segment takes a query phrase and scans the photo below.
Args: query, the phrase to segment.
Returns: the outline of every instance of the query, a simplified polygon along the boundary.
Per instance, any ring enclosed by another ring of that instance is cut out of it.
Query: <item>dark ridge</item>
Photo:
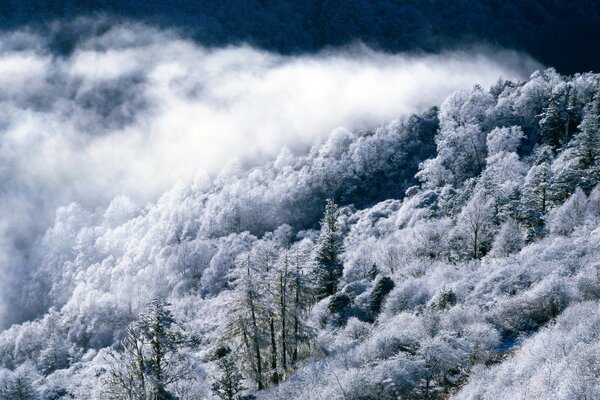
[[[203,45],[212,46],[246,43],[268,50],[288,54],[311,53],[327,47],[341,46],[359,40],[375,48],[391,52],[411,51],[424,52],[437,52],[475,43],[487,43],[526,52],[544,64],[556,67],[561,73],[569,73],[600,70],[600,2],[592,0],[576,0],[568,2],[559,0],[523,0],[511,1],[489,0],[460,0],[449,2],[442,0],[308,0],[301,1],[283,0],[206,0],[202,1],[180,0],[146,0],[142,5],[136,0],[59,0],[50,2],[43,0],[0,0],[0,28],[10,30],[24,25],[39,26],[55,20],[68,21],[80,16],[104,16],[104,23],[96,26],[75,26],[68,24],[63,29],[52,28],[54,47],[62,53],[69,53],[87,30],[97,31],[124,20],[133,20],[182,31]]]

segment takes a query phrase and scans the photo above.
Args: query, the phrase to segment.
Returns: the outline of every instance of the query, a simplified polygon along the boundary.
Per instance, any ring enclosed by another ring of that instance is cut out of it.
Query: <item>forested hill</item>
[[[33,247],[22,289],[13,293],[13,304],[25,314],[40,316],[0,332],[0,399],[355,399],[596,398],[600,396],[600,272],[600,74],[564,76],[550,69],[534,73],[527,82],[500,81],[489,89],[478,86],[456,92],[421,115],[404,116],[381,127],[354,132],[339,128],[302,155],[284,148],[272,162],[247,170],[234,160],[215,178],[198,178],[191,184],[178,184],[154,203],[142,205],[120,195],[105,209],[88,210],[75,203],[59,209],[54,224]]]
[[[203,45],[223,45],[247,43],[257,47],[286,54],[312,52],[360,41],[376,48],[392,52],[406,51],[423,52],[434,52],[471,45],[493,45],[526,52],[546,65],[552,65],[564,73],[570,73],[600,69],[600,49],[596,39],[600,36],[600,4],[593,0],[535,0],[501,1],[495,0],[453,1],[450,7],[446,0],[412,0],[406,1],[384,0],[312,0],[242,1],[234,0],[202,1],[180,0],[172,1],[146,0],[141,8],[137,0],[58,0],[49,2],[44,0],[2,0],[0,10],[0,27],[11,29],[25,25],[42,28],[61,52],[68,52],[89,36],[107,29],[115,21],[131,20],[144,22],[184,31]],[[104,16],[104,23],[76,20],[82,16],[95,17]],[[68,20],[74,21],[69,24],[55,22]]]

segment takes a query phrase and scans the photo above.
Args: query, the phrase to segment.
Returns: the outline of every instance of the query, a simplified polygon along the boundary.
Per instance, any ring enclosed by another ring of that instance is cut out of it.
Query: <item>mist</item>
[[[516,80],[523,79],[541,66],[528,56],[511,51],[481,48],[430,55],[385,54],[358,44],[339,50],[326,50],[314,55],[283,56],[244,46],[207,49],[172,32],[141,25],[116,25],[102,34],[80,42],[68,56],[53,53],[46,39],[28,30],[5,33],[0,39],[0,209],[0,272],[4,283],[0,289],[0,316],[10,314],[11,295],[6,288],[16,284],[31,272],[25,267],[29,249],[50,224],[58,207],[75,201],[90,210],[106,205],[114,197],[123,193],[141,203],[151,201],[178,182],[188,182],[199,174],[215,175],[229,160],[240,159],[249,166],[273,157],[285,146],[299,153],[341,126],[351,129],[363,129],[438,104],[452,91],[478,84],[487,87],[501,78]]]

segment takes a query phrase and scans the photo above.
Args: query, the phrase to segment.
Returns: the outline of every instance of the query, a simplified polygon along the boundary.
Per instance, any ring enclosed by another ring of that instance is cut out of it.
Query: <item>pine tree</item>
[[[572,89],[568,86],[562,86],[558,85],[553,91],[548,104],[541,116],[540,125],[543,143],[548,145],[555,149],[560,147],[567,143],[570,135],[574,130],[577,125],[574,113],[576,109],[574,103],[574,93],[571,93]]]
[[[342,250],[342,239],[338,224],[338,212],[336,204],[331,199],[327,199],[324,215],[321,221],[321,230],[316,249],[314,273],[316,278],[317,288],[317,298],[321,299],[336,293],[338,283],[343,273],[343,265],[339,257]]]
[[[549,146],[543,146],[536,152],[536,164],[529,171],[526,177],[521,204],[521,217],[525,226],[528,228],[528,240],[533,240],[541,234],[544,227],[544,218],[550,206],[550,194],[549,189],[552,175],[550,165],[552,154]]]
[[[577,187],[581,188],[584,192],[589,193],[600,180],[600,93],[597,93],[592,100],[585,108],[583,119],[579,127],[579,131],[570,143],[568,148],[563,151],[557,159],[553,166],[554,174],[550,190],[550,196],[554,205],[560,205],[574,194]]]
[[[289,261],[287,252],[283,253],[282,260],[277,267],[274,274],[275,284],[275,288],[273,302],[275,305],[274,312],[274,316],[277,320],[280,342],[281,366],[284,376],[288,369],[290,333],[291,301],[291,276],[289,272]]]
[[[229,356],[225,356],[218,361],[217,363],[221,372],[219,378],[215,381],[211,388],[214,395],[223,400],[234,400],[237,393],[238,393],[245,389],[242,384],[242,377],[233,359]]]
[[[169,309],[170,304],[159,297],[149,302],[141,316],[128,327],[126,337],[121,343],[124,353],[120,355],[112,354],[113,358],[117,363],[111,371],[106,383],[108,387],[108,398],[139,400],[169,400],[178,398],[169,388],[188,377],[190,365],[179,352],[180,348],[186,344],[186,338],[174,319]]]
[[[237,258],[234,276],[234,289],[232,293],[230,308],[230,325],[228,329],[228,338],[241,344],[241,360],[247,372],[251,374],[258,390],[262,390],[265,386],[264,377],[264,345],[266,341],[264,302],[260,292],[259,272],[251,261],[250,254],[242,254]]]
[[[43,374],[48,375],[58,369],[68,368],[69,364],[69,351],[68,346],[69,342],[65,339],[66,335],[61,322],[61,315],[53,308],[51,308],[44,320],[46,335],[46,346],[40,353],[38,361],[38,365]]]
[[[277,265],[279,257],[283,251],[273,236],[269,234],[262,240],[256,243],[251,253],[256,275],[255,286],[258,295],[254,301],[260,303],[258,320],[260,323],[258,328],[262,333],[266,341],[264,350],[262,352],[268,361],[264,363],[264,369],[263,373],[268,377],[270,383],[274,385],[278,385],[281,369],[279,363],[280,360],[281,344],[278,338],[280,318],[279,315],[281,298],[279,294],[280,276]]]
[[[14,372],[7,369],[0,368],[0,399],[21,400],[34,400],[43,399],[36,387],[35,381],[39,381],[41,377],[33,364],[27,362],[20,365]]]
[[[600,157],[600,86],[592,101],[586,105],[582,122],[579,126],[580,132],[575,139],[577,153],[581,160],[585,168],[596,166]]]
[[[370,309],[369,311],[372,322],[373,320],[374,322],[379,315],[381,311],[382,306],[386,298],[395,286],[394,280],[386,276],[377,280],[373,289],[370,295],[369,303]]]
[[[580,131],[574,139],[575,151],[579,159],[579,174],[577,174],[578,181],[576,185],[583,189],[585,193],[590,193],[600,180],[600,86],[592,101],[585,107],[583,119],[579,127]]]

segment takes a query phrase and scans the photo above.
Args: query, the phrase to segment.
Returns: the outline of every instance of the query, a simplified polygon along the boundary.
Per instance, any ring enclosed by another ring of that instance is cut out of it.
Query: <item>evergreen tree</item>
[[[550,197],[554,205],[560,205],[573,195],[577,187],[581,188],[584,192],[589,193],[600,180],[600,93],[596,93],[592,100],[585,108],[579,130],[569,145],[557,158],[552,167],[553,171],[553,177],[550,189]]]
[[[6,369],[0,368],[0,399],[15,400],[34,400],[43,399],[34,384],[35,381],[40,379],[41,377],[33,364],[28,362],[19,366],[14,372]]]
[[[41,371],[46,375],[51,373],[58,369],[68,368],[69,364],[69,360],[70,356],[68,347],[69,343],[64,332],[64,328],[61,323],[61,315],[52,307],[48,312],[48,314],[44,321],[45,324],[46,346],[40,353],[38,361],[38,365]]]
[[[575,102],[576,96],[573,88],[570,85],[564,84],[562,85],[557,85],[553,90],[547,106],[541,115],[540,126],[543,143],[548,145],[555,149],[562,147],[567,143],[579,123],[577,109]]]
[[[580,133],[576,136],[575,141],[578,156],[580,157],[582,163],[585,168],[596,166],[600,157],[600,86],[592,101],[586,105],[583,118],[581,124],[579,125]]]
[[[186,342],[185,336],[176,323],[169,309],[170,304],[157,297],[147,304],[145,311],[128,327],[126,337],[121,343],[123,350],[123,355],[111,354],[117,363],[111,371],[107,382],[109,398],[139,400],[169,400],[178,398],[169,388],[188,377],[190,365],[180,353],[180,349]]]
[[[385,276],[377,280],[373,289],[370,294],[369,303],[369,313],[372,321],[376,320],[380,313],[383,305],[386,298],[393,289],[395,285],[394,281],[389,277]]]
[[[338,283],[343,273],[343,265],[339,257],[342,250],[342,239],[338,223],[338,213],[337,206],[332,199],[327,199],[324,215],[321,221],[321,229],[316,251],[314,273],[316,278],[317,288],[317,298],[321,299],[336,293]]]
[[[575,184],[588,193],[593,189],[600,180],[600,85],[593,99],[585,108],[582,121],[579,126],[580,132],[575,136],[574,140],[575,152],[578,157],[578,168],[579,172],[576,177],[578,182]]]
[[[528,240],[532,240],[541,234],[544,227],[544,218],[550,206],[550,196],[549,189],[552,175],[550,165],[552,154],[549,146],[543,146],[536,151],[536,161],[535,165],[531,167],[526,177],[521,204],[522,213],[521,214],[524,224],[528,230]]]
[[[250,253],[240,255],[236,261],[233,286],[230,299],[230,325],[228,329],[228,338],[239,348],[240,360],[245,371],[254,381],[259,391],[270,385],[277,385],[293,367],[300,357],[303,346],[311,338],[310,331],[305,322],[307,310],[312,301],[312,289],[302,266],[306,263],[300,253],[309,253],[296,249],[295,256],[291,257],[292,251],[285,248],[285,244],[277,243],[267,234],[265,238],[258,242]]]
[[[214,395],[223,400],[234,400],[236,395],[240,392],[245,389],[242,384],[242,377],[233,359],[229,356],[225,356],[217,362],[221,373],[218,379],[213,384],[211,389]]]

